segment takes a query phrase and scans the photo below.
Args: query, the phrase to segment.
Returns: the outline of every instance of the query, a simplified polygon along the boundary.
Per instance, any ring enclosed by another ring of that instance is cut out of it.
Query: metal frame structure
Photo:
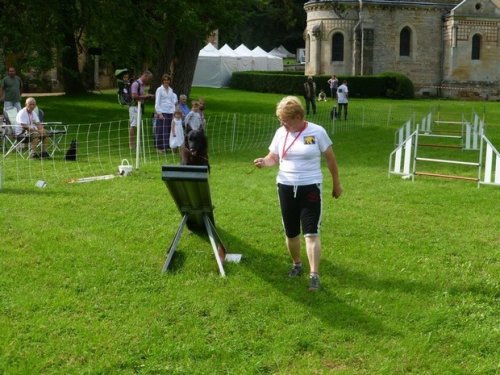
[[[185,226],[194,231],[200,231],[204,232],[208,235],[219,270],[221,276],[225,277],[223,262],[226,255],[226,248],[217,232],[214,222],[213,209],[208,181],[208,166],[166,165],[162,167],[162,179],[165,183],[182,217],[181,221],[174,237],[167,251],[166,259],[161,272],[167,272],[182,235]]]

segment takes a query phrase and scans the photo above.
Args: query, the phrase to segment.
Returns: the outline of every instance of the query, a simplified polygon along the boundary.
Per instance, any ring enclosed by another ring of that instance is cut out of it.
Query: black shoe
[[[44,152],[41,153],[40,158],[49,158],[51,157],[49,153],[44,151]]]
[[[301,275],[302,271],[302,264],[294,264],[292,268],[288,274],[289,277],[296,277],[300,275]]]
[[[40,155],[36,153],[32,152],[30,155],[30,158],[33,159],[39,159],[40,157]]]
[[[309,281],[309,285],[308,290],[312,292],[315,292],[319,290],[320,288],[320,280],[318,275],[311,275]]]

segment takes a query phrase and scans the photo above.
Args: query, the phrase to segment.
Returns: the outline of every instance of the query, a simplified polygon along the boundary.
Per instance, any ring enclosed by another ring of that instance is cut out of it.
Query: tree
[[[235,48],[237,44],[243,43],[252,48],[259,46],[266,50],[270,50],[282,43],[289,51],[295,51],[296,49],[304,46],[303,32],[306,26],[306,14],[304,10],[304,1],[300,0],[267,0],[252,4],[252,8],[247,14],[242,24],[236,27],[231,23],[223,24],[220,29],[222,43],[227,43]]]
[[[10,2],[2,3],[1,27],[0,32],[5,36],[1,46],[5,55],[16,56],[16,63],[26,70],[37,72],[42,72],[55,66],[55,62],[60,61],[61,76],[66,93],[70,94],[84,92],[85,88],[78,67],[78,55],[80,44],[80,40],[85,30],[87,17],[92,6],[94,0],[68,0],[64,1],[54,0],[21,0],[14,5]]]
[[[143,6],[147,7],[150,18],[149,24],[154,25],[155,35],[151,35],[158,46],[158,52],[155,60],[154,77],[151,85],[153,90],[161,84],[161,76],[165,73],[174,73],[172,85],[178,93],[183,93],[189,95],[199,52],[209,34],[222,25],[228,23],[238,24],[243,18],[244,14],[248,11],[250,6],[259,2],[258,0],[223,0],[211,1],[209,5],[204,0],[180,0],[176,2],[166,0],[142,3]]]
[[[233,38],[244,37],[239,27],[246,22],[242,30],[250,33],[255,43],[260,40],[266,47],[271,45],[272,35],[290,35],[290,31],[278,32],[279,25],[288,27],[296,22],[297,0],[213,0],[208,3],[201,0],[20,0],[16,3],[0,0],[0,50],[6,56],[15,57],[24,68],[36,68],[41,72],[57,64],[67,94],[79,93],[85,90],[85,78],[80,72],[79,57],[87,55],[89,47],[99,47],[102,51],[102,58],[115,68],[121,67],[134,68],[136,76],[145,68],[153,69],[154,77],[152,84],[153,89],[159,86],[162,74],[169,72],[174,74],[173,85],[178,93],[189,94],[199,51],[209,34],[217,29],[223,30],[222,35],[230,34]],[[257,22],[265,22],[266,27],[255,24]],[[286,23],[280,22],[286,14]]]

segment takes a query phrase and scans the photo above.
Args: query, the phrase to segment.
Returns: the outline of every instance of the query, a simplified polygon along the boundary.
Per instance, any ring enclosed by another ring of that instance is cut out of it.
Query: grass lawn
[[[229,251],[244,254],[241,264],[225,264],[227,278],[220,278],[208,238],[185,230],[170,272],[160,274],[165,255],[181,218],[161,179],[161,163],[148,163],[129,177],[85,184],[53,184],[42,190],[12,181],[0,192],[1,222],[0,281],[0,373],[11,374],[53,373],[58,374],[104,373],[189,374],[498,374],[499,310],[500,188],[478,187],[471,182],[418,178],[414,183],[387,176],[388,156],[394,145],[394,131],[414,111],[418,118],[436,107],[445,119],[470,113],[472,108],[485,116],[494,145],[500,145],[500,110],[497,103],[418,100],[413,101],[351,100],[350,111],[360,116],[362,103],[366,104],[366,117],[379,110],[378,123],[333,134],[344,194],[339,200],[330,199],[331,181],[326,178],[322,235],[321,292],[307,293],[307,274],[297,280],[286,277],[291,263],[284,244],[275,186],[276,169],[255,170],[251,160],[266,153],[267,145],[250,150],[212,154],[210,184],[217,228]],[[39,99],[48,116],[72,123],[126,119],[126,110],[116,105],[112,93],[75,98],[55,97]],[[281,95],[247,93],[228,90],[194,89],[191,97],[205,96],[208,112],[272,113]],[[326,113],[332,104],[326,102],[320,110]]]

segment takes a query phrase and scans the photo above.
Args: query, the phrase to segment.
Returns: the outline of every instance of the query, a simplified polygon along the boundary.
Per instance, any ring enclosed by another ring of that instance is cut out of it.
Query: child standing
[[[183,145],[184,141],[184,136],[182,116],[182,112],[180,109],[176,109],[174,113],[174,117],[173,117],[171,125],[171,129],[169,143],[171,149],[173,150],[177,149]]]
[[[203,129],[204,131],[204,124],[203,119],[200,112],[200,103],[198,102],[193,102],[192,104],[192,108],[188,115],[185,118],[185,122],[184,120],[186,134],[187,134],[192,130]]]

